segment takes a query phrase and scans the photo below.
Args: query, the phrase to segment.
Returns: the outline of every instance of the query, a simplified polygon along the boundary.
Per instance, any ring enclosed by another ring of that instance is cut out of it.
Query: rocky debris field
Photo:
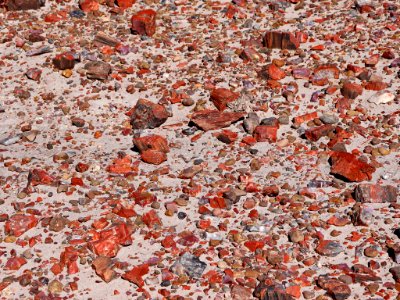
[[[396,0],[94,0],[0,0],[0,299],[235,299],[285,300],[304,299],[400,299],[400,204],[398,200],[400,177],[400,3]]]

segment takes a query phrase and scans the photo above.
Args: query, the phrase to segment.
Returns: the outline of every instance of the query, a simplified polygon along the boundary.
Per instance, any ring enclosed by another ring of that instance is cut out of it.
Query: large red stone
[[[300,44],[299,40],[296,37],[293,33],[288,32],[272,31],[268,31],[265,35],[263,40],[264,44],[265,47],[270,48],[286,49],[293,50],[299,48]]]
[[[8,259],[6,264],[4,268],[6,270],[18,270],[22,267],[21,266],[27,263],[26,259],[22,257],[12,257]]]
[[[143,213],[142,219],[143,223],[145,223],[149,228],[153,228],[156,225],[162,225],[162,223],[160,219],[155,210],[150,210],[150,211],[144,214]]]
[[[286,77],[286,76],[285,72],[274,64],[269,64],[262,69],[260,74],[262,78],[273,80],[280,80]]]
[[[32,215],[18,214],[16,214],[11,217],[7,221],[5,224],[5,234],[8,235],[13,235],[17,237],[21,236],[24,233],[38,224],[38,221],[36,217]]]
[[[131,124],[134,129],[144,129],[148,128],[152,129],[158,127],[164,123],[168,119],[169,115],[165,107],[161,105],[157,104],[145,99],[139,99],[132,111],[131,118]]]
[[[151,164],[158,165],[166,161],[167,161],[167,156],[165,152],[154,150],[146,150],[141,153],[141,159],[145,162]]]
[[[53,63],[56,68],[62,70],[69,69],[73,69],[75,64],[75,59],[73,55],[70,53],[66,52],[61,54],[56,55],[54,59],[53,58]]]
[[[341,92],[343,96],[350,99],[354,99],[362,94],[363,90],[363,88],[361,85],[349,82],[345,82],[347,83],[344,83],[342,89],[341,87]]]
[[[149,265],[147,264],[143,264],[138,266],[137,266],[122,275],[122,278],[131,282],[135,284],[139,287],[143,287],[144,285],[144,281],[142,277],[148,273],[149,271]]]
[[[377,184],[360,184],[354,189],[355,199],[357,202],[370,203],[380,203],[393,202],[397,202],[397,188],[394,186],[389,186],[391,185],[384,186]]]
[[[217,110],[210,110],[206,109],[206,110],[199,111],[192,114],[191,119],[192,122],[205,131],[223,128],[226,127],[242,118],[245,116],[245,112],[221,112]]]
[[[334,128],[332,125],[328,124],[308,129],[305,131],[305,135],[307,139],[314,142],[319,140],[321,137],[326,136],[331,132],[335,129]]]
[[[366,180],[372,180],[372,175],[376,169],[371,165],[358,159],[355,155],[350,153],[344,152],[335,152],[330,156],[331,164],[331,172],[332,174],[341,176],[350,181],[355,182],[360,182]]]
[[[156,30],[156,13],[154,10],[150,9],[145,9],[147,10],[142,10],[133,15],[131,19],[131,26],[132,32],[136,34],[149,36],[153,36]]]
[[[277,135],[278,127],[276,126],[260,125],[256,127],[253,134],[254,138],[259,142],[263,142],[267,141],[272,142],[276,142],[277,140]]]
[[[210,99],[214,104],[218,110],[222,111],[226,108],[227,104],[227,103],[235,101],[239,96],[239,94],[231,91],[231,90],[224,88],[216,88],[211,92]]]
[[[117,4],[120,8],[125,9],[132,7],[133,5],[136,1],[137,0],[116,0]]]
[[[133,139],[133,142],[137,149],[141,152],[148,150],[153,150],[160,151],[166,153],[170,152],[169,151],[168,143],[167,141],[164,137],[157,135],[148,135],[150,136],[137,137]]]
[[[35,170],[30,171],[28,175],[28,182],[33,186],[39,185],[41,184],[45,185],[49,185],[53,183],[55,179],[51,176],[44,170],[38,169],[33,169]]]
[[[83,12],[89,12],[98,11],[100,6],[99,4],[100,3],[95,0],[80,0],[80,6]]]

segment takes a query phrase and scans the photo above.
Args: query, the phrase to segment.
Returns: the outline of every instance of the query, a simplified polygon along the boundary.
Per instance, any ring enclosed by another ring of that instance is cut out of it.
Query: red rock
[[[264,242],[260,241],[256,241],[252,240],[250,241],[246,241],[244,244],[250,251],[255,252],[257,248],[258,249],[262,249],[264,246]]]
[[[314,142],[318,141],[321,137],[326,136],[331,132],[335,131],[334,130],[334,128],[332,125],[328,124],[308,129],[305,131],[305,135],[307,139]]]
[[[53,60],[53,65],[58,69],[62,70],[69,69],[73,69],[75,64],[75,60],[74,56],[70,53],[68,52],[67,52],[60,54],[56,55],[54,59]]]
[[[59,266],[61,271],[66,265],[67,267],[68,274],[74,274],[78,273],[79,269],[78,270],[77,260],[79,256],[79,251],[73,247],[69,246],[64,249],[64,250],[60,255],[60,262]],[[53,265],[52,271],[54,272],[54,267]]]
[[[294,123],[297,125],[299,125],[305,122],[307,122],[315,119],[318,118],[318,114],[317,112],[314,112],[299,116],[298,116],[294,118]]]
[[[134,3],[135,5],[136,0],[116,0],[117,4],[120,8],[125,9],[129,8],[133,6]]]
[[[301,297],[301,286],[297,285],[294,285],[290,286],[286,288],[286,292],[287,294],[292,296],[297,299]]]
[[[145,99],[139,99],[132,111],[131,118],[131,124],[133,129],[144,129],[148,128],[152,129],[158,127],[164,123],[168,119],[169,115],[165,107],[161,105],[157,104]]]
[[[299,48],[300,44],[299,40],[297,39],[293,33],[286,32],[272,31],[268,31],[265,35],[263,40],[264,44],[265,47],[270,48],[286,49],[293,50]]]
[[[43,0],[7,0],[5,2],[7,9],[11,11],[28,10],[40,9],[41,7],[45,5],[45,1]]]
[[[210,110],[206,109],[206,110],[199,111],[192,114],[191,119],[192,122],[205,131],[213,130],[222,128],[226,127],[242,118],[246,115],[244,112],[221,112],[217,110]]]
[[[114,208],[113,208],[112,212],[117,215],[124,218],[129,218],[133,217],[137,215],[134,209],[132,208],[125,207],[119,204]]]
[[[397,283],[400,283],[400,266],[395,266],[397,267],[393,267],[389,269],[389,271],[392,275],[394,279]]]
[[[276,126],[260,125],[256,127],[253,134],[254,138],[259,142],[263,142],[268,141],[272,143],[276,142],[277,140],[277,132],[279,127]]]
[[[143,287],[144,285],[144,281],[142,277],[148,273],[149,271],[149,265],[147,264],[143,264],[138,266],[137,266],[122,275],[122,278],[131,282],[135,284],[139,287]]]
[[[347,83],[344,83],[342,89],[341,87],[341,92],[343,96],[350,99],[354,99],[362,94],[363,90],[363,88],[361,85],[349,82],[345,82]]]
[[[126,154],[121,152],[122,153],[119,153],[117,158],[113,160],[112,164],[107,167],[107,171],[111,173],[122,174],[127,174],[132,172],[136,172],[139,170],[138,169],[137,165],[133,164],[131,156],[127,155]]]
[[[142,191],[135,191],[130,194],[130,198],[132,198],[135,202],[136,204],[141,206],[144,207],[148,205],[154,203],[152,202],[157,201],[157,197],[155,195],[148,192]]]
[[[167,156],[165,152],[154,150],[146,150],[141,153],[141,159],[145,162],[151,164],[158,165],[166,161],[167,161]]]
[[[108,229],[104,230],[97,235],[95,235],[92,241],[88,243],[89,248],[97,255],[101,256],[110,257],[115,257],[120,249],[121,245],[124,246],[132,244],[131,232],[125,223],[121,223],[112,227]]]
[[[322,86],[328,84],[330,79],[338,79],[339,77],[340,71],[336,65],[328,64],[326,65],[322,65],[316,68],[313,73],[312,79],[312,83],[313,85]]]
[[[141,35],[153,36],[156,30],[156,13],[154,10],[150,9],[145,9],[147,10],[142,10],[133,15],[131,19],[131,28],[133,33]]]
[[[319,244],[318,245],[315,250],[318,254],[326,256],[332,257],[336,256],[342,252],[343,252],[343,249],[339,242],[337,242],[330,240],[320,240]]]
[[[89,165],[81,162],[77,164],[75,168],[76,171],[80,173],[86,172],[89,168]]]
[[[22,266],[27,263],[26,259],[22,257],[12,257],[7,260],[7,261],[4,268],[6,270],[19,270],[21,267]]]
[[[28,78],[38,82],[40,82],[40,80],[42,72],[40,69],[36,68],[31,68],[27,70],[26,75]]]
[[[371,81],[373,82],[369,82],[363,87],[367,90],[380,91],[385,89],[389,86],[384,82],[378,81]]]
[[[387,49],[389,50],[385,50],[382,54],[382,57],[386,59],[393,59],[395,58],[395,54],[393,50],[391,49]]]
[[[98,2],[95,0],[80,0],[79,2],[81,10],[85,12],[89,12],[98,11],[100,6]]]
[[[331,172],[332,174],[341,176],[350,181],[354,182],[358,182],[366,180],[372,180],[372,173],[374,173],[376,169],[372,166],[360,160],[353,154],[348,153],[344,152],[335,152],[330,156],[331,162]]]
[[[19,214],[15,214],[8,219],[5,224],[5,234],[8,235],[12,235],[18,237],[30,229],[34,227],[38,224],[38,221],[36,217],[32,215]]]
[[[162,226],[162,223],[155,210],[150,210],[150,211],[144,214],[143,213],[142,219],[143,223],[144,223],[150,228],[152,228],[156,225]]]
[[[238,137],[238,133],[230,131],[231,130],[223,130],[223,131],[217,134],[217,139],[224,143],[229,144],[233,143],[237,138]]]
[[[101,277],[104,281],[108,283],[109,282],[114,278],[116,277],[116,273],[112,268],[112,262],[111,258],[103,256],[99,256],[93,261],[92,266],[95,270],[96,274]]]
[[[333,297],[333,299],[338,300],[344,300],[350,297],[351,295],[351,290],[348,285],[336,279],[327,277],[328,276],[319,276],[318,279],[318,285],[328,292],[327,293]]]
[[[377,184],[359,184],[354,191],[355,199],[357,202],[368,203],[378,203],[397,202],[397,187],[388,185],[384,186]]]
[[[231,90],[224,88],[216,88],[211,92],[210,99],[214,104],[219,111],[222,111],[226,109],[227,103],[233,102],[239,98],[239,94],[231,91]]]
[[[368,67],[372,67],[376,65],[379,61],[380,56],[379,54],[375,54],[373,55],[368,58],[364,60],[365,65]]]
[[[260,75],[262,78],[274,80],[280,80],[286,77],[286,76],[285,72],[274,64],[270,64],[266,66],[261,70]]]
[[[148,135],[150,136],[137,137],[133,139],[133,142],[135,146],[139,151],[140,153],[147,150],[154,150],[162,152],[167,153],[169,152],[169,148],[167,140],[163,137],[158,135]]]
[[[30,171],[28,177],[28,183],[34,186],[43,184],[44,185],[50,185],[56,180],[51,176],[46,172],[46,171],[38,169],[33,169],[35,170]]]

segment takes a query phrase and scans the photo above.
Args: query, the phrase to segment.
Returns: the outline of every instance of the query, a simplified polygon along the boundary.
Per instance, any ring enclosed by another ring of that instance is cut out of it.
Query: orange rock
[[[231,91],[231,90],[224,88],[216,88],[211,92],[210,99],[214,104],[218,110],[222,111],[226,108],[227,104],[227,103],[235,101],[239,96],[239,94]]]
[[[132,172],[137,172],[138,170],[137,165],[132,164],[132,160],[131,156],[123,154],[119,154],[119,157],[115,159],[111,165],[107,167],[107,171],[111,173],[122,174],[126,174]]]
[[[331,169],[331,173],[337,175],[341,176],[345,178],[350,181],[357,182],[368,180],[372,180],[372,174],[376,169],[371,165],[358,159],[355,155],[350,153],[344,152],[335,152],[331,155],[330,159],[332,163]]]
[[[167,159],[167,155],[163,152],[155,150],[146,150],[141,153],[141,159],[145,162],[151,164],[158,165],[166,161]]]
[[[270,64],[266,66],[261,70],[260,76],[266,79],[275,80],[280,80],[286,77],[286,76],[285,72],[274,64]]]
[[[100,10],[99,9],[99,3],[95,0],[81,0],[80,2],[80,6],[82,10],[82,11],[87,12],[91,12]]]
[[[139,137],[133,139],[134,144],[138,149],[140,153],[147,150],[153,150],[160,151],[166,153],[170,152],[169,151],[168,143],[167,141],[164,137],[157,135],[151,135],[147,136]]]
[[[145,9],[147,10],[142,10],[133,15],[131,19],[131,26],[132,32],[141,35],[153,36],[156,30],[156,13],[154,10],[150,9]]]
[[[122,275],[122,278],[131,282],[135,284],[139,287],[143,287],[144,283],[142,276],[146,275],[149,271],[149,265],[147,264],[144,264],[137,266]]]
[[[133,6],[134,3],[135,5],[136,0],[116,0],[117,4],[120,8],[125,9],[129,8]]]

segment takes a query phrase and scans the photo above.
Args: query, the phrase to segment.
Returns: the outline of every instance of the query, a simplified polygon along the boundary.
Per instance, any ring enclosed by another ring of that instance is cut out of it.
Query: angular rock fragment
[[[132,111],[131,120],[131,124],[133,129],[144,129],[148,128],[152,129],[158,127],[164,123],[168,119],[169,115],[165,107],[161,105],[157,104],[145,99],[139,99]]]
[[[116,273],[112,268],[112,262],[111,258],[103,256],[99,256],[93,261],[92,266],[95,270],[96,274],[101,277],[104,281],[108,283],[109,282],[116,277]]]
[[[115,38],[111,37],[107,35],[103,32],[98,32],[95,37],[94,39],[94,43],[97,45],[115,47],[119,44],[121,43],[121,41]]]
[[[40,69],[36,68],[31,68],[27,70],[26,75],[28,78],[38,82],[40,82],[40,80],[42,72]]]
[[[147,150],[153,150],[160,151],[165,153],[169,153],[169,148],[167,140],[163,137],[158,135],[149,135],[147,136],[137,137],[133,139],[133,142],[136,148],[138,149],[140,153]]]
[[[397,283],[400,283],[400,266],[395,266],[397,267],[393,267],[389,269],[389,271],[392,275],[394,279]]]
[[[384,186],[377,184],[359,184],[354,191],[355,199],[357,202],[368,203],[378,203],[397,202],[397,187],[388,185]]]
[[[263,282],[262,282],[255,288],[254,295],[255,297],[261,300],[294,300],[295,298],[287,293],[284,288],[283,285],[275,283],[268,284]]]
[[[346,284],[342,282],[337,279],[331,278],[325,275],[323,275],[318,277],[318,285],[322,288],[327,291],[327,292],[333,299],[338,300],[343,300],[348,299],[351,295],[351,291],[350,287]]]
[[[188,252],[186,252],[176,260],[171,269],[174,273],[179,274],[186,273],[189,277],[194,278],[200,278],[204,271],[207,265],[205,262],[200,261],[200,259],[196,256],[195,256]]]
[[[30,183],[33,187],[34,186],[42,184],[45,185],[49,185],[53,183],[55,180],[53,177],[48,174],[45,170],[35,169],[31,171],[30,171],[28,175],[28,186]]]
[[[335,241],[329,240],[321,240],[318,245],[316,249],[315,249],[318,254],[326,256],[333,257],[338,255],[342,252],[344,251],[344,250],[340,243]]]
[[[131,282],[135,284],[139,287],[143,287],[144,285],[144,280],[145,279],[141,278],[149,272],[149,265],[147,264],[143,264],[138,266],[137,266],[122,275],[122,278]]]
[[[156,30],[156,13],[154,10],[150,9],[146,9],[138,12],[134,15],[132,16],[131,21],[131,28],[133,33],[141,35],[145,35],[150,37],[153,36]]]
[[[293,33],[276,31],[269,31],[265,33],[263,41],[265,47],[270,48],[286,49],[293,50],[299,48],[300,44],[299,40],[297,39]]]
[[[36,217],[32,215],[19,214],[15,214],[9,218],[5,224],[4,228],[5,230],[5,234],[8,235],[13,235],[17,237],[21,236],[24,233],[38,224],[38,221]]]
[[[373,208],[367,206],[363,204],[357,203],[353,206],[351,215],[353,223],[356,226],[368,226],[373,223],[374,217],[373,212]]]
[[[260,121],[258,115],[255,113],[249,113],[249,115],[245,118],[243,122],[243,126],[247,133],[252,134],[257,126],[259,125]]]
[[[146,150],[141,153],[141,159],[145,162],[151,164],[158,165],[166,161],[167,161],[167,156],[165,152],[154,150]]]
[[[60,70],[73,69],[75,64],[75,58],[72,53],[66,52],[65,53],[59,54],[53,59],[53,64],[56,68]]]
[[[321,137],[328,136],[328,134],[334,131],[334,127],[331,125],[328,124],[317,127],[314,127],[309,129],[305,131],[305,135],[307,139],[314,142],[318,141]]]
[[[360,85],[353,83],[349,82],[345,82],[347,83],[344,83],[342,89],[341,87],[341,92],[343,96],[349,99],[354,99],[361,95],[363,91],[363,87]]]
[[[279,126],[260,125],[255,128],[255,129],[253,133],[254,138],[259,142],[263,142],[267,141],[273,143],[277,142],[277,134]]]
[[[111,66],[107,63],[99,61],[93,61],[85,64],[86,74],[89,79],[91,79],[106,80],[111,72]]]
[[[205,131],[213,130],[222,128],[226,127],[240,119],[245,116],[245,112],[220,112],[217,110],[203,110],[194,113],[191,117],[191,121],[199,127]]]
[[[335,152],[330,156],[331,164],[331,172],[332,174],[341,176],[349,181],[355,182],[359,182],[372,179],[372,175],[376,169],[371,165],[358,159],[354,154],[343,152]]]
[[[332,79],[338,79],[339,77],[340,71],[336,65],[330,64],[325,64],[327,65],[322,65],[316,68],[313,73],[312,80],[311,80],[313,85],[322,86],[328,84],[329,80]]]
[[[224,111],[227,106],[227,103],[233,102],[239,98],[239,94],[231,91],[231,90],[224,88],[216,88],[211,92],[210,99],[214,104],[216,108],[220,111]]]
[[[45,0],[7,0],[6,2],[6,6],[8,10],[12,11],[27,10],[34,10],[39,9],[43,6],[45,5]]]
[[[280,80],[286,77],[286,76],[285,72],[274,64],[270,64],[268,65],[263,67],[260,73],[260,75],[262,78],[274,80]]]

